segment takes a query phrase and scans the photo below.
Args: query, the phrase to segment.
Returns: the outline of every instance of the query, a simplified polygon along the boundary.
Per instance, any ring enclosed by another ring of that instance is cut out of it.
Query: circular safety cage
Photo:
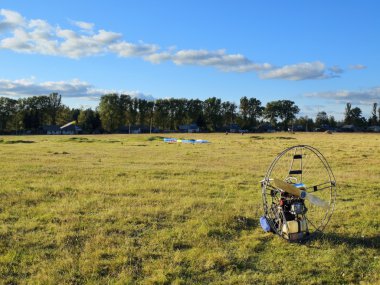
[[[270,230],[287,240],[293,242],[297,242],[304,241],[323,231],[330,219],[334,208],[336,196],[336,181],[331,169],[325,157],[316,149],[310,146],[304,145],[298,145],[289,148],[280,153],[273,161],[269,167],[265,176],[261,182],[264,213],[265,222]]]

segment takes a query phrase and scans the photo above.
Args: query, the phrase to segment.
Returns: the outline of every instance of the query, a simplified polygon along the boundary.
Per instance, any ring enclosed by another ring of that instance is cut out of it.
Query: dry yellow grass
[[[374,284],[380,282],[380,225],[379,199],[380,157],[380,136],[371,134],[298,134],[277,133],[235,135],[213,134],[175,135],[179,137],[208,139],[212,143],[203,145],[165,144],[161,138],[150,135],[46,136],[0,137],[0,280],[5,284],[105,284],[195,284],[213,283],[220,284],[280,284],[363,283]],[[277,236],[262,232],[257,220],[262,213],[260,181],[274,156],[285,148],[297,144],[307,144],[318,148],[330,163],[338,183],[337,206],[324,235],[304,245],[289,244]]]

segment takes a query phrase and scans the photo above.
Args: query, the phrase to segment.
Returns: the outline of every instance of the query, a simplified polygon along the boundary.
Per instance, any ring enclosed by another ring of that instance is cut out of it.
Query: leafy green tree
[[[360,127],[364,127],[366,124],[367,123],[365,118],[362,115],[362,110],[358,107],[356,107],[351,110],[352,121],[354,125]]]
[[[132,125],[136,125],[138,120],[139,113],[138,106],[138,98],[133,98],[131,102],[131,104],[129,110],[130,115],[131,119],[131,123]]]
[[[223,122],[224,126],[227,126],[232,124],[236,122],[237,115],[236,112],[237,107],[236,104],[229,101],[225,101],[227,102],[223,102],[221,106],[221,111],[223,119]]]
[[[155,126],[160,128],[164,130],[168,129],[170,126],[169,117],[170,109],[170,105],[169,100],[165,99],[157,99],[155,103],[155,107],[153,117],[153,121]]]
[[[170,98],[169,100],[168,98],[169,107],[169,111],[170,129],[177,129],[179,125],[185,124],[186,120],[186,116],[187,118],[186,112],[187,100],[185,99],[180,99]]]
[[[79,115],[78,118],[78,124],[84,132],[89,133],[91,133],[101,128],[101,123],[99,113],[98,113],[90,108],[87,109],[83,110],[81,110]]]
[[[187,115],[187,119],[186,123],[191,124],[191,123],[195,123],[200,127],[205,127],[204,113],[203,110],[204,105],[202,101],[198,99],[191,99],[187,101],[186,105]]]
[[[213,98],[209,98],[204,101],[204,111],[206,123],[208,127],[211,131],[216,131],[217,129],[222,127],[221,105],[221,99],[215,98],[217,97],[211,97]]]
[[[67,106],[63,105],[62,105],[60,109],[58,110],[56,120],[56,124],[59,126],[61,126],[65,124],[74,120],[77,121],[78,115],[79,117],[80,109],[78,112],[78,109],[72,109]]]
[[[9,130],[10,124],[12,120],[15,116],[17,112],[17,100],[12,99],[4,97],[0,97],[0,131],[4,131]]]
[[[371,117],[369,120],[369,122],[372,126],[376,126],[378,124],[377,109],[377,105],[378,105],[377,103],[373,103],[373,105]]]
[[[177,129],[179,125],[182,125],[186,123],[187,113],[187,108],[186,110],[187,104],[187,99],[182,98],[176,100],[176,112],[175,121],[176,127]]]
[[[49,97],[45,96],[32,96],[34,97],[23,98],[18,100],[19,110],[19,117],[22,122],[20,129],[24,129],[35,130],[39,129],[42,125],[49,124],[50,121],[48,113],[49,111]]]
[[[149,121],[150,131],[151,132],[153,127],[153,123],[154,113],[155,105],[154,101],[148,101],[147,107],[148,111],[148,117]]]
[[[285,130],[287,130],[289,126],[289,123],[296,118],[296,114],[298,114],[300,110],[298,106],[296,106],[294,102],[289,100],[280,100],[280,110],[279,117],[282,121],[283,126]]]
[[[249,99],[245,96],[241,98],[240,101],[239,109],[241,117],[241,127],[246,128],[248,127],[249,123],[248,123],[249,105]]]
[[[142,99],[138,99],[137,101],[138,111],[138,121],[140,126],[144,126],[147,121],[147,117],[149,116],[150,109],[149,111],[149,106],[148,101]]]
[[[296,119],[295,118],[294,125],[296,126],[300,126],[302,127],[304,131],[313,131],[315,126],[315,124],[312,118],[308,118],[307,116],[302,116]]]
[[[249,101],[248,118],[249,116],[249,125],[250,129],[257,125],[258,118],[259,118],[263,115],[263,111],[264,109],[261,105],[261,101],[255,98],[250,98]]]
[[[296,114],[298,114],[300,110],[298,106],[296,106],[294,102],[289,100],[277,100],[279,101],[274,101],[268,102],[264,111],[264,117],[269,120],[271,124],[275,126],[277,122],[277,118],[282,120],[282,125],[283,129],[287,130],[290,122],[296,118]]]
[[[57,93],[52,93],[48,96],[47,105],[47,110],[50,116],[50,122],[52,125],[56,125],[56,121],[57,115],[58,112],[61,107],[61,95],[60,95]]]
[[[271,124],[272,126],[276,126],[277,122],[277,120],[279,117],[280,112],[281,110],[280,106],[279,101],[272,101],[267,103],[265,108],[264,111],[264,118],[268,120]]]
[[[345,116],[344,123],[348,124],[352,124],[358,127],[365,127],[367,123],[366,119],[362,116],[362,110],[358,107],[352,108],[351,104],[347,102],[345,112]]]
[[[329,116],[328,122],[329,126],[335,128],[337,126],[337,122],[334,117],[335,116]]]
[[[352,124],[353,122],[352,112],[352,108],[351,103],[347,103],[345,109],[345,114],[344,123],[347,124]]]
[[[122,115],[122,123],[125,125],[131,125],[132,121],[132,118],[130,112],[132,103],[132,99],[130,95],[122,94],[121,94],[119,98],[119,102]]]
[[[318,112],[318,113],[316,117],[315,123],[316,127],[321,127],[323,125],[328,125],[329,123],[329,119],[327,113],[325,111],[322,111]]]
[[[99,113],[103,128],[107,131],[111,132],[116,130],[118,128],[123,124],[123,113],[120,104],[120,97],[116,94],[108,94],[102,96],[100,100],[99,109]]]

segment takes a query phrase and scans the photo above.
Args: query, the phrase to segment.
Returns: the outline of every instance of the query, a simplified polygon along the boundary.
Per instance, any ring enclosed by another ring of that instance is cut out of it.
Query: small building
[[[75,125],[70,125],[66,127],[61,129],[59,126],[55,125],[45,125],[44,127],[43,125],[42,131],[44,134],[51,135],[71,135],[80,133],[82,130],[81,128]]]
[[[146,133],[150,133],[150,131],[155,132],[157,132],[158,131],[154,128],[153,127],[151,131],[149,126],[141,125],[125,125],[127,126],[122,126],[118,128],[116,132],[118,133],[129,134],[135,134]]]
[[[351,124],[352,125],[346,125],[342,126],[341,131],[344,132],[354,132],[359,130],[355,127],[355,126]]]
[[[276,132],[276,131],[273,126],[269,123],[263,123],[261,124],[257,127],[254,129],[255,134],[256,133],[272,133]]]
[[[61,134],[61,130],[59,126],[55,125],[47,125],[43,126],[42,130],[44,134],[51,135],[59,135]]]
[[[366,129],[370,132],[380,132],[380,126],[371,126]]]
[[[61,134],[66,135],[70,135],[77,134],[82,132],[82,129],[79,127],[75,125],[70,125],[61,129]]]
[[[199,133],[200,129],[199,128],[196,124],[190,124],[188,125],[180,125],[178,128],[180,132],[187,133]]]
[[[242,131],[239,125],[237,124],[230,124],[230,125],[226,127],[226,130],[231,133],[240,133]]]

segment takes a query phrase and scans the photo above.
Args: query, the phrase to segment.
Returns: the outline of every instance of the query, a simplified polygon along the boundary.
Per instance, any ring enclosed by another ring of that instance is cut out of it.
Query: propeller
[[[307,199],[310,203],[321,207],[327,209],[329,208],[329,203],[313,195],[312,194],[297,188],[293,185],[281,180],[274,178],[272,182],[272,183],[275,187],[280,189],[292,195],[299,197],[303,199]]]

